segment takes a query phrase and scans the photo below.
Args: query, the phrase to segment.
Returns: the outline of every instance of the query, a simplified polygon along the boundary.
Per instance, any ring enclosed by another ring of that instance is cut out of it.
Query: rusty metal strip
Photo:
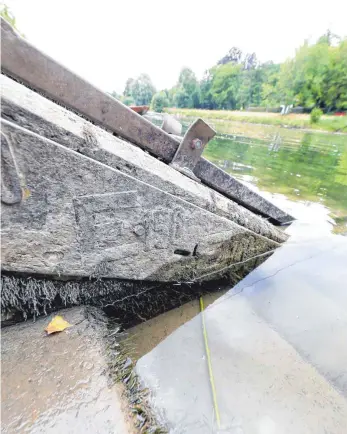
[[[292,223],[295,219],[255,192],[250,189],[245,185],[228,174],[210,162],[203,158],[201,158],[194,169],[194,174],[207,185],[214,189],[250,210],[270,219],[271,222],[277,224],[284,225]]]

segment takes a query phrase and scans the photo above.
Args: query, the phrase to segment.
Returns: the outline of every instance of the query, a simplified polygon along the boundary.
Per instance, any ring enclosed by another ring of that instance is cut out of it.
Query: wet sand
[[[2,433],[37,433],[132,434],[136,431],[132,427],[130,412],[127,408],[127,403],[122,396],[122,385],[111,384],[109,380],[105,347],[103,337],[107,331],[105,322],[100,322],[85,316],[85,308],[74,308],[59,312],[72,326],[64,331],[47,336],[44,330],[54,315],[37,320],[35,323],[31,321],[6,328],[2,331],[1,342],[2,370],[1,411]]]
[[[127,345],[129,357],[131,357],[133,361],[137,361],[141,357],[149,352],[179,327],[196,316],[200,311],[199,298],[183,305],[178,308],[174,309],[136,326],[128,330],[128,336],[125,343]],[[227,291],[219,291],[204,295],[203,299],[205,308],[212,304],[215,300],[223,295]]]

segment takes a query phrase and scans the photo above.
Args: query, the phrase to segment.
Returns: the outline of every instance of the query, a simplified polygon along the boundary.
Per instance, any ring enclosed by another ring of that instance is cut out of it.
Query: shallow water
[[[256,187],[261,191],[284,195],[287,199],[302,204],[321,204],[336,222],[335,232],[346,232],[347,214],[347,136],[322,133],[314,133],[275,127],[269,127],[258,125],[244,125],[242,130],[242,126],[229,123],[231,125],[223,125],[223,129],[229,133],[219,135],[209,143],[204,156],[237,178],[247,182]],[[217,129],[220,124],[214,125]]]
[[[155,348],[138,361],[136,370],[144,384],[152,393],[152,405],[170,427],[172,433],[209,434],[213,433],[254,434],[309,434],[341,434],[346,432],[347,410],[347,348],[345,344],[347,337],[346,287],[347,273],[346,267],[347,247],[346,239],[341,236],[329,235],[295,242],[291,239],[255,270],[206,309],[203,323],[200,314],[176,330]],[[205,324],[208,338],[208,350],[203,339],[203,324]]]
[[[218,134],[208,145],[204,152],[204,157],[245,183],[297,219],[286,231],[291,235],[291,242],[299,242],[305,239],[334,234],[347,235],[347,136],[324,133],[315,133],[278,127],[226,121],[207,121],[216,129]],[[151,350],[176,329],[199,313],[199,302],[196,300],[139,325],[129,330],[128,340],[131,357],[136,360]],[[204,297],[206,306],[223,294],[220,292]],[[192,120],[180,118],[185,131]],[[157,126],[161,124],[161,116],[151,119]]]
[[[180,326],[195,317],[200,311],[200,301],[197,299],[183,305],[140,324],[128,330],[127,344],[129,357],[131,357],[133,361],[137,361],[141,357],[146,354],[158,345],[163,340]],[[206,308],[225,293],[225,291],[219,291],[206,295],[203,297],[204,303],[204,307]]]

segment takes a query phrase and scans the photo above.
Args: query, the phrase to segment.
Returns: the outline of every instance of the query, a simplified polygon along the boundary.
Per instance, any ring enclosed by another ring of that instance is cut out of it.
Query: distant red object
[[[131,109],[137,113],[141,115],[142,115],[148,112],[149,108],[149,106],[130,106]]]
[[[336,112],[335,111],[334,116],[346,116],[346,112]]]

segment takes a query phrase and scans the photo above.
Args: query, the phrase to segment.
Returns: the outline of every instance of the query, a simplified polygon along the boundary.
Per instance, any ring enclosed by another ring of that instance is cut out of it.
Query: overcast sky
[[[342,36],[347,36],[347,0],[292,0],[288,1],[274,0],[217,0],[211,1],[199,0],[101,0],[95,1],[83,0],[5,0],[16,17],[18,27],[30,42],[72,70],[106,91],[122,91],[127,78],[145,72],[149,74],[158,89],[172,87],[177,80],[180,69],[187,65],[196,72],[198,78],[233,46],[237,46],[246,52],[255,52],[260,60],[285,61],[307,37],[313,40],[329,29]]]

